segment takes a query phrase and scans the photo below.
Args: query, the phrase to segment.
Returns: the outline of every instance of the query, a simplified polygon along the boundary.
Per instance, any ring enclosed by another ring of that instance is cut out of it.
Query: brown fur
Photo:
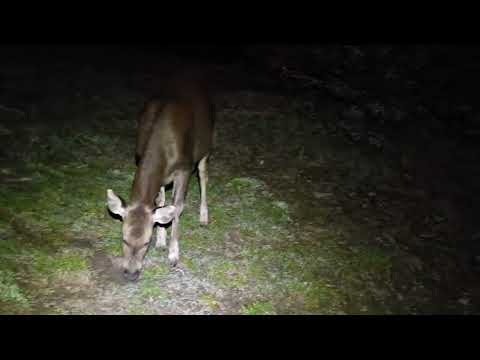
[[[178,260],[179,218],[183,210],[186,191],[190,176],[202,159],[200,176],[203,177],[202,193],[201,224],[208,224],[208,212],[206,202],[206,186],[207,172],[206,163],[212,146],[214,127],[213,107],[208,94],[200,83],[181,79],[170,84],[172,90],[169,95],[147,102],[137,122],[138,126],[135,157],[138,165],[133,183],[128,207],[122,206],[113,191],[109,196],[109,207],[114,213],[121,214],[124,220],[123,230],[124,244],[124,270],[136,279],[141,268],[146,251],[145,244],[149,242],[154,222],[164,223],[173,217],[172,233],[169,248],[169,259],[174,266]],[[155,209],[155,200],[161,188],[171,183],[174,182],[173,206],[171,211]]]
[[[130,200],[134,202],[139,202],[152,205],[160,186],[165,186],[173,180],[174,173],[178,170],[193,171],[197,163],[208,154],[212,145],[214,124],[213,119],[213,106],[206,94],[201,92],[201,88],[189,83],[184,87],[184,92],[180,92],[180,85],[176,85],[175,95],[169,99],[153,100],[147,103],[143,112],[140,117],[138,130],[136,154],[138,162],[138,168],[133,185]]]

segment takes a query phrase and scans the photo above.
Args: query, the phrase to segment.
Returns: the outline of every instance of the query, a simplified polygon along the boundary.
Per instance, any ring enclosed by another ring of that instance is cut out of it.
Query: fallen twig
[[[24,111],[14,108],[8,107],[4,105],[0,104],[0,109],[11,112],[14,112],[19,114],[23,116],[26,116],[26,113]]]
[[[423,190],[417,189],[404,189],[396,188],[385,186],[380,186],[377,190],[381,192],[397,194],[403,196],[417,198],[426,198],[427,194]]]
[[[20,178],[6,178],[2,180],[5,182],[11,182],[9,183],[18,182],[25,182],[32,181],[33,179],[29,177],[22,177]]]

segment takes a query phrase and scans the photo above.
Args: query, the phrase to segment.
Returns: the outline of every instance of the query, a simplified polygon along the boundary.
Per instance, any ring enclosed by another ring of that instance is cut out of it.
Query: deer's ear
[[[172,205],[156,208],[153,212],[153,219],[154,223],[165,224],[166,224],[172,221],[175,215],[176,209],[176,207]]]
[[[107,202],[108,208],[113,214],[118,215],[123,218],[125,218],[124,217],[126,213],[126,206],[124,200],[119,197],[110,189],[108,189],[107,192]]]

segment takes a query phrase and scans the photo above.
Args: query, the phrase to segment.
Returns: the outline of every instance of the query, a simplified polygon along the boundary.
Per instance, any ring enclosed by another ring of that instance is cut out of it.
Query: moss
[[[167,294],[164,290],[160,288],[159,283],[155,281],[144,279],[143,280],[140,284],[138,292],[137,291],[136,296],[140,297],[140,298],[148,300],[153,299],[159,299],[166,298]]]
[[[49,275],[70,272],[75,272],[88,269],[88,261],[85,256],[86,255],[76,252],[70,251],[60,254],[48,254],[37,251],[31,253],[33,267],[36,272]]]
[[[29,309],[31,304],[30,300],[26,294],[22,290],[18,285],[15,274],[11,271],[5,270],[0,270],[0,312],[5,313],[16,313],[19,311],[25,311]]]
[[[225,178],[211,186],[215,189],[213,195],[218,197],[210,208],[211,222],[208,228],[198,227],[196,203],[185,211],[183,219],[184,232],[182,243],[185,250],[213,251],[223,252],[222,248],[236,245],[241,246],[238,257],[246,260],[241,262],[214,257],[203,269],[216,284],[223,287],[237,289],[249,288],[269,298],[275,298],[277,293],[283,293],[290,299],[297,312],[303,311],[317,313],[343,313],[342,309],[348,301],[358,301],[365,303],[373,286],[384,286],[389,276],[390,257],[380,250],[359,246],[348,248],[338,242],[338,236],[331,232],[323,232],[320,238],[314,243],[289,244],[285,227],[289,220],[288,205],[274,202],[261,183],[252,179],[238,178]],[[229,243],[234,240],[228,238],[229,229],[237,229],[242,241],[241,245]],[[195,271],[202,271],[201,266],[191,258],[184,257],[185,264]],[[191,185],[190,200],[197,201],[198,197],[195,193],[198,189],[196,184]],[[367,278],[372,280],[368,288],[361,288]]]
[[[164,276],[168,274],[170,270],[168,265],[166,263],[162,263],[162,264],[147,267],[143,272],[142,277],[142,279],[149,281],[151,280],[154,281],[161,279]]]
[[[168,274],[170,270],[168,264],[158,264],[160,265],[150,266],[145,269],[142,274],[141,279],[135,292],[134,299],[134,304],[141,304],[147,301],[157,300],[167,298],[167,293],[163,290],[161,286],[162,278]]]
[[[254,178],[233,178],[225,185],[230,188],[234,191],[234,192],[242,194],[247,191],[251,191],[259,189],[263,187],[264,186],[262,182]]]
[[[190,271],[195,272],[199,270],[197,263],[194,258],[190,257],[188,254],[184,254],[181,261],[183,265],[185,265]]]
[[[220,286],[224,287],[233,288],[242,288],[248,283],[248,279],[246,275],[241,266],[237,264],[227,260],[220,260],[211,262],[208,266],[207,272],[208,276]]]
[[[147,315],[147,311],[144,307],[138,306],[133,306],[128,310],[128,314],[131,315]]]
[[[199,298],[200,302],[207,305],[211,310],[212,311],[217,311],[220,307],[220,302],[212,295],[208,293],[204,293],[199,296]]]
[[[244,305],[241,310],[242,315],[275,315],[276,313],[274,307],[270,301],[258,301],[248,305]]]

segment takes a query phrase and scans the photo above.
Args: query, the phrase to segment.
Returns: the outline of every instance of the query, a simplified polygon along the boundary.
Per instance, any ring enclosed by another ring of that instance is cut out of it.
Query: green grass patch
[[[241,310],[241,314],[246,315],[275,315],[276,313],[273,304],[269,301],[258,301],[248,305],[244,305]]]
[[[5,270],[0,270],[0,306],[0,312],[5,313],[14,313],[18,310],[28,310],[30,306],[30,301],[28,297],[24,292],[18,285],[16,279],[15,273],[11,271]]]
[[[220,286],[230,288],[238,289],[244,287],[248,284],[248,279],[247,275],[241,265],[227,260],[216,260],[209,263],[207,270],[207,275]]]
[[[157,299],[166,298],[167,294],[164,290],[160,288],[159,283],[156,281],[143,279],[143,280],[140,285],[140,287],[136,295],[137,296],[148,300],[149,299]]]
[[[155,281],[160,279],[169,273],[170,271],[169,265],[165,264],[167,263],[163,263],[154,266],[150,266],[145,268],[142,275],[142,279],[149,281],[151,281],[149,280]]]
[[[33,268],[37,273],[49,275],[81,271],[88,269],[88,261],[85,256],[85,255],[77,251],[70,251],[65,253],[47,254],[43,252],[33,251],[31,255]]]
[[[213,311],[215,311],[219,309],[220,308],[220,304],[218,300],[212,295],[208,293],[204,293],[199,296],[199,298],[201,303],[205,304]]]

